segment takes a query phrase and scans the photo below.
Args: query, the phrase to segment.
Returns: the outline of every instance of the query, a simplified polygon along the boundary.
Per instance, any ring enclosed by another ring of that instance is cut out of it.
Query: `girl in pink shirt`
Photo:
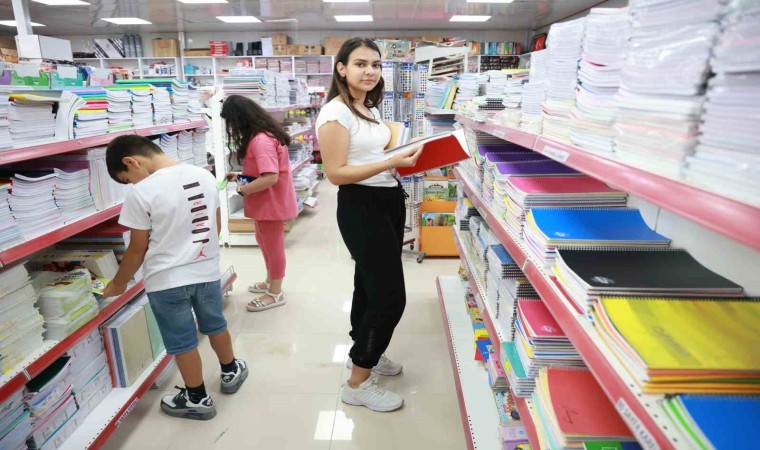
[[[266,280],[248,287],[250,292],[264,294],[247,304],[248,311],[262,311],[286,304],[282,291],[286,262],[284,246],[284,222],[297,216],[297,204],[288,151],[290,138],[277,121],[255,102],[243,96],[231,95],[224,100],[221,116],[225,121],[228,145],[243,166],[242,175],[253,179],[247,184],[238,183],[237,193],[244,197],[244,215],[254,221],[256,238],[262,252],[267,270]],[[226,176],[231,180],[237,180],[237,174],[231,173]]]

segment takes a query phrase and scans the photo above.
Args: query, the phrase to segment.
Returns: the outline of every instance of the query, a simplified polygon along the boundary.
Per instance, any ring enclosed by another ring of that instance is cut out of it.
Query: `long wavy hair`
[[[291,141],[290,137],[279,123],[263,108],[251,99],[238,95],[231,95],[224,100],[221,112],[221,118],[225,120],[228,147],[233,150],[239,164],[245,159],[248,146],[252,138],[261,133],[268,133],[276,139],[283,145],[289,145]],[[232,152],[229,160],[232,162]]]
[[[380,50],[375,42],[368,38],[354,37],[344,42],[336,56],[331,86],[327,99],[328,102],[339,96],[354,115],[360,118],[373,123],[379,123],[378,120],[366,116],[356,109],[354,105],[354,99],[351,95],[346,77],[341,76],[338,70],[338,63],[348,66],[351,53],[356,49],[362,47],[366,47],[377,52],[381,56]],[[366,95],[364,105],[370,108],[379,106],[383,100],[384,94],[384,79],[381,77],[377,85]]]

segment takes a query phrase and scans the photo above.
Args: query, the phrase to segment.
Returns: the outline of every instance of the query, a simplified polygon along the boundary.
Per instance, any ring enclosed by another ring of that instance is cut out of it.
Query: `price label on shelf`
[[[506,140],[506,132],[503,130],[497,128],[493,128],[492,131],[492,133],[494,136],[504,140],[505,138]]]
[[[124,412],[119,418],[115,424],[115,428],[119,428],[122,423],[134,409],[139,402],[140,398],[135,398],[130,404]]]
[[[548,157],[559,162],[563,163],[567,161],[569,157],[569,152],[562,150],[549,146],[545,146],[541,152]]]
[[[165,134],[169,132],[169,131],[167,128],[163,127],[161,128],[154,129],[155,134]]]
[[[637,416],[632,410],[624,399],[620,398],[615,405],[618,412],[629,427],[643,448],[649,450],[660,450],[658,443],[649,431],[645,427]]]

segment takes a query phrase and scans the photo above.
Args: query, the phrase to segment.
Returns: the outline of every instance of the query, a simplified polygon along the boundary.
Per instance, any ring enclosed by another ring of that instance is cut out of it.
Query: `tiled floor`
[[[172,386],[182,384],[178,373],[146,395],[105,446],[106,450],[181,449],[331,449],[335,450],[412,449],[461,450],[466,448],[450,362],[435,286],[435,275],[457,273],[458,259],[430,259],[419,265],[412,256],[405,257],[408,305],[388,351],[388,356],[405,364],[403,373],[396,377],[383,377],[381,383],[405,396],[405,405],[399,412],[375,413],[364,408],[345,405],[339,401],[340,386],[348,376],[344,363],[350,344],[348,333],[353,274],[353,263],[342,242],[335,220],[335,188],[324,180],[321,185],[319,210],[305,211],[285,240],[289,267],[285,287],[288,305],[261,313],[246,313],[244,304],[252,297],[246,291],[246,286],[263,276],[263,262],[258,248],[225,249],[222,254],[223,266],[234,265],[239,277],[225,310],[237,355],[251,364],[251,375],[239,393],[224,397],[219,391],[219,366],[206,338],[201,343],[205,381],[217,404],[218,416],[209,422],[200,422],[171,418],[160,413],[158,403],[161,396],[176,392]]]

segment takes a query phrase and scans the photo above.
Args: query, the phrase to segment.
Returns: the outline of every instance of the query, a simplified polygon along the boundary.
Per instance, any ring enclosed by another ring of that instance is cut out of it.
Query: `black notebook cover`
[[[686,290],[714,295],[714,291],[720,291],[727,295],[741,295],[743,288],[703,266],[684,250],[660,250],[656,251],[634,250],[567,250],[561,249],[559,253],[566,266],[595,291],[639,291],[643,290],[655,292],[682,291]]]

